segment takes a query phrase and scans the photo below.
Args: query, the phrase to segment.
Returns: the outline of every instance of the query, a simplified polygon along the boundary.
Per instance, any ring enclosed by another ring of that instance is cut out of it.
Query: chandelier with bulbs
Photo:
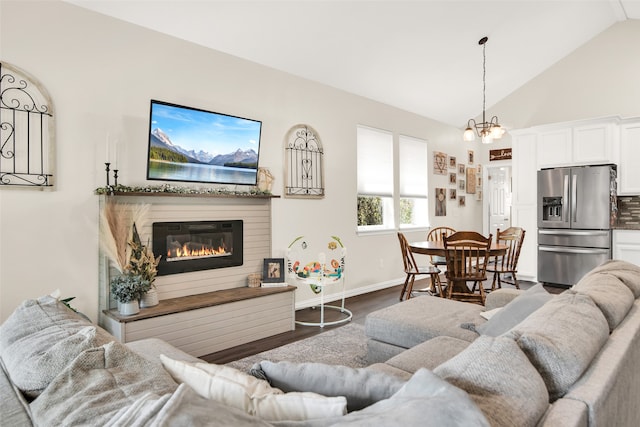
[[[465,131],[463,137],[465,141],[474,141],[476,134],[481,138],[482,143],[487,144],[492,143],[494,139],[500,139],[505,132],[505,129],[500,126],[497,116],[493,116],[487,123],[486,118],[486,62],[485,45],[489,38],[485,36],[479,40],[478,44],[483,47],[483,97],[482,122],[478,123],[473,119],[469,120]]]

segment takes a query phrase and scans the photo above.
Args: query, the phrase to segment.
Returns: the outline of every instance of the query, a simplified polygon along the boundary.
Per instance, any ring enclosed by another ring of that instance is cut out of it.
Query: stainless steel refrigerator
[[[615,221],[617,211],[616,198],[616,165],[599,165],[548,169],[539,170],[537,178],[538,190],[538,281],[544,283],[571,286],[589,271],[603,262],[611,258],[611,228]]]

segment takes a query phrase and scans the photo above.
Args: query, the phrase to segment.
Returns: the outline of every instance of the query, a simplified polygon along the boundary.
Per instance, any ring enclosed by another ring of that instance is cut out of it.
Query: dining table
[[[445,253],[444,242],[440,241],[418,241],[409,244],[410,249],[413,253],[434,256],[438,256],[445,257]],[[500,256],[506,254],[508,247],[507,245],[493,241],[489,251],[489,257]]]
[[[409,244],[410,249],[413,253],[418,254],[433,256],[445,257],[446,255],[443,241],[418,241]],[[492,242],[489,251],[489,257],[500,256],[505,255],[508,249],[507,245],[493,241]],[[453,284],[457,292],[471,293],[471,290],[458,284]],[[444,297],[446,295],[440,295]]]

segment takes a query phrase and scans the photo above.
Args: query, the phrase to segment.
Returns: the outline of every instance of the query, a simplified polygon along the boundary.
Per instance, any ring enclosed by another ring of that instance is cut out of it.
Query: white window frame
[[[428,182],[428,152],[426,140],[403,135],[395,135],[391,132],[361,125],[357,125],[357,197],[364,196],[381,197],[383,204],[383,225],[374,225],[358,226],[356,221],[357,234],[381,232],[391,232],[401,229],[429,229]],[[401,199],[410,199],[417,203],[414,217],[422,218],[422,221],[414,221],[410,224],[401,224]],[[411,177],[420,176],[420,181],[417,186]]]
[[[401,229],[429,229],[428,178],[428,152],[427,141],[425,140],[404,135],[400,135],[398,139],[398,166],[399,196],[397,201],[399,214],[397,222]],[[414,201],[414,207],[412,223],[408,224],[401,224],[401,216],[400,201],[403,199],[408,199]]]
[[[357,130],[357,197],[363,196],[380,197],[383,203],[383,224],[359,226],[356,224],[358,233],[367,232],[377,232],[395,229],[394,206],[394,153],[394,140],[393,133],[384,130],[358,125]]]

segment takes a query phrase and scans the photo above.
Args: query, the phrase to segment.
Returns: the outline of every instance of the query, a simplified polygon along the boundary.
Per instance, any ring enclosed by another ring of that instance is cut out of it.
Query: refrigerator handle
[[[573,218],[572,217],[572,222],[577,222],[577,176],[575,173],[572,177],[572,185],[571,206],[571,210]]]
[[[563,178],[564,178],[563,186],[563,190],[562,219],[563,222],[569,222],[569,207],[567,201],[569,200],[568,195],[569,197],[568,190],[568,185],[569,175],[565,174]]]

